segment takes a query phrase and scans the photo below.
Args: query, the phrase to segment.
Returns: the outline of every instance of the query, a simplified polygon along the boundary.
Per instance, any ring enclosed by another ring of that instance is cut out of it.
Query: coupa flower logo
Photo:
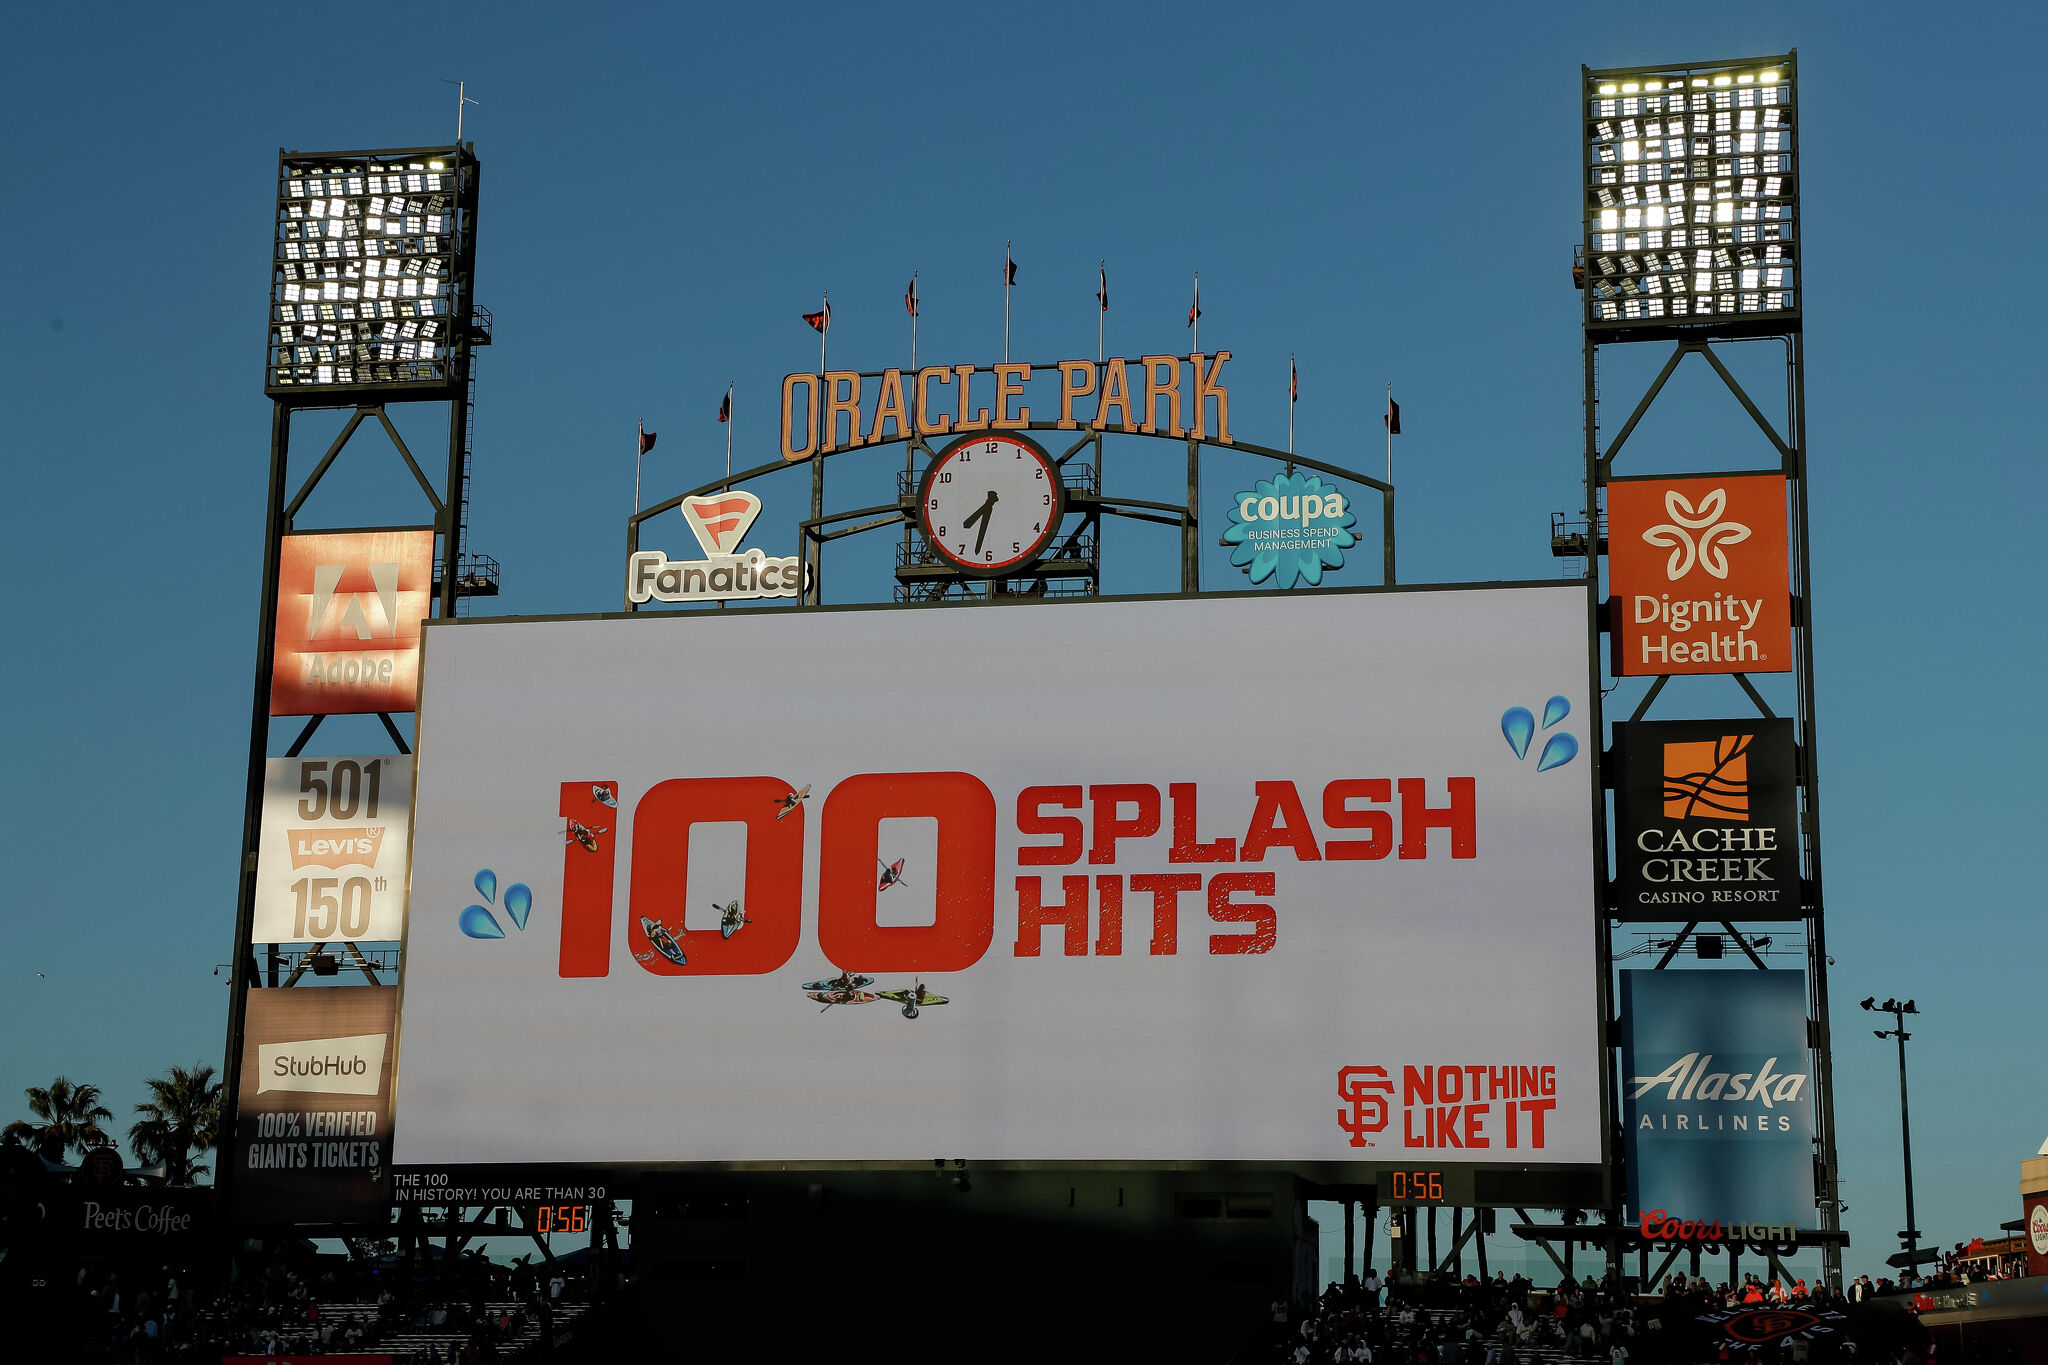
[[[1359,542],[1348,498],[1314,473],[1282,474],[1237,495],[1232,504],[1232,523],[1223,533],[1222,542],[1234,547],[1230,563],[1247,572],[1251,583],[1287,588],[1299,580],[1315,587],[1326,569],[1341,568],[1345,550]]]

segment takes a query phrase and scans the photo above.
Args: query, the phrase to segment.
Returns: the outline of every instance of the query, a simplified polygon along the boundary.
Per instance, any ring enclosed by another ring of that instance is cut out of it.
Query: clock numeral
[[[997,442],[991,441],[986,444],[985,453],[990,454],[998,453],[999,447]],[[1021,458],[1021,450],[1018,457]]]
[[[956,543],[956,552],[962,555],[966,553],[964,542]]]
[[[1049,492],[1045,494],[1042,494],[1042,506],[1049,506],[1051,501]]]
[[[951,482],[952,476],[950,471],[942,471],[938,474],[937,481],[942,484]]]
[[[971,462],[971,450],[963,447],[958,453],[957,460],[962,463]]]
[[[984,556],[985,562],[993,562],[993,551],[985,551]]]
[[[1038,533],[1042,531],[1042,523],[1034,523],[1033,529],[1034,533]]]
[[[1045,468],[1041,465],[1036,465],[1034,469],[1034,474],[1035,478],[1042,481],[1045,477]]]
[[[1021,554],[1021,543],[1013,541],[1012,546],[1012,550],[1013,554]]]
[[[942,525],[936,528],[936,535],[942,540],[948,533],[947,528]]]
[[[928,501],[928,508],[934,511],[938,509],[939,501],[935,496]]]

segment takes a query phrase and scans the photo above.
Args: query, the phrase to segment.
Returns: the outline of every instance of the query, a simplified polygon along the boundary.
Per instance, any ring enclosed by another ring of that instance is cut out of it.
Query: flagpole
[[[1191,321],[1191,325],[1193,336],[1193,350],[1199,353],[1199,319],[1201,315],[1199,305],[1199,270],[1195,270],[1194,275],[1194,286],[1193,317]]]
[[[1295,354],[1290,351],[1290,390],[1288,410],[1289,417],[1288,430],[1288,452],[1291,457],[1294,453],[1295,443]]]
[[[726,486],[724,490],[729,492],[729,485],[731,474],[732,436],[733,422],[731,400],[734,388],[734,383],[730,380],[726,397],[726,423],[727,428],[726,445]]]
[[[912,322],[911,351],[911,371],[914,376],[917,369],[917,347],[918,313],[914,307],[911,312]],[[919,272],[914,271],[911,289],[911,299],[916,300],[916,284]]]
[[[1005,288],[1004,299],[1004,362],[1008,362],[1010,358],[1010,293],[1012,285],[1012,241],[1006,240]],[[964,403],[962,408],[963,414],[965,410]]]
[[[818,524],[821,519],[824,493],[823,456],[830,439],[825,427],[831,412],[826,390],[829,384],[827,364],[830,319],[829,290],[821,294],[819,383],[817,387],[818,413],[815,433],[818,439],[811,463],[811,485],[810,516],[812,527],[806,536],[815,536]],[[812,539],[802,547],[807,578],[799,602],[809,605],[820,601],[819,580],[822,569],[822,541]]]
[[[633,512],[637,514],[641,506],[641,479],[645,445],[644,418],[636,423],[636,467]]]
[[[1106,319],[1106,259],[1099,261],[1100,292],[1098,296],[1098,367],[1101,363],[1104,355],[1104,326]]]
[[[1383,424],[1386,429],[1386,476],[1387,490],[1383,498],[1383,572],[1385,585],[1392,586],[1396,581],[1396,563],[1392,450],[1393,401],[1391,397],[1391,381],[1387,382],[1387,406],[1383,415]]]

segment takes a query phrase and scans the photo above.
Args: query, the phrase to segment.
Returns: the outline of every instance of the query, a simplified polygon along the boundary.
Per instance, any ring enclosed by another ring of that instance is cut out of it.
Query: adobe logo
[[[284,537],[280,562],[271,704],[272,715],[343,714],[411,711],[415,703],[422,620],[431,612],[434,533],[430,527],[410,530],[297,534]]]

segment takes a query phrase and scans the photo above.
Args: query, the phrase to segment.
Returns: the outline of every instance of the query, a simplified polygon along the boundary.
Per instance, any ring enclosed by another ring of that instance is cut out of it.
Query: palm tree
[[[46,1160],[61,1161],[66,1152],[75,1148],[81,1154],[92,1148],[109,1144],[111,1140],[100,1126],[100,1120],[113,1120],[113,1113],[100,1103],[101,1091],[97,1086],[76,1084],[67,1077],[58,1076],[48,1088],[30,1086],[24,1091],[30,1111],[41,1123],[15,1121],[0,1131],[0,1141],[29,1147]]]
[[[210,1150],[218,1140],[221,1105],[221,1085],[213,1080],[214,1067],[196,1062],[193,1068],[171,1067],[164,1076],[147,1081],[152,1098],[135,1106],[139,1119],[129,1130],[130,1143],[139,1162],[165,1164],[167,1181],[174,1185],[189,1185],[206,1167],[192,1158]]]

